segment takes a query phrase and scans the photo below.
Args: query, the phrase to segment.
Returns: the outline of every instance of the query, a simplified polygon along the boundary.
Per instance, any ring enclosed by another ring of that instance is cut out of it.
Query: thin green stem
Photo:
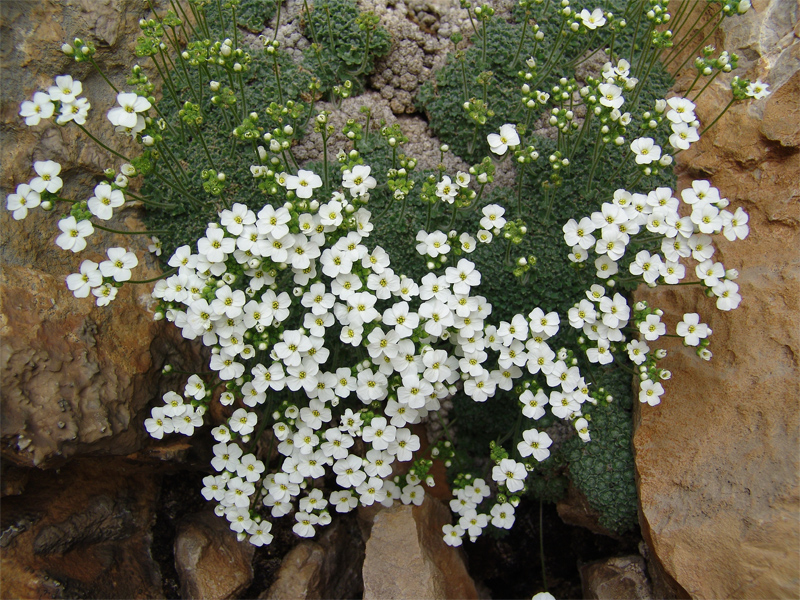
[[[698,99],[703,93],[719,75],[722,72],[718,69],[710,78],[701,89],[694,97],[692,100],[692,102],[696,103]],[[688,96],[689,91],[685,92]]]
[[[100,225],[92,222],[94,228],[113,233],[127,235],[149,235],[164,234],[169,233],[165,230],[141,231],[131,231],[117,230]]]
[[[178,268],[173,268],[157,276],[149,279],[143,280],[131,280],[124,282],[127,284],[142,284],[149,283],[163,279],[173,274],[178,271]]]
[[[530,13],[528,10],[526,10],[525,17],[523,21],[523,28],[518,46],[510,66],[514,68],[518,62],[522,47],[523,47],[527,30]]]
[[[119,91],[113,83],[109,80],[100,67],[90,55],[89,60],[94,67],[101,76],[106,82],[114,91],[118,95]]]
[[[109,152],[127,162],[131,160],[119,152],[112,149],[102,142],[92,134],[82,125],[75,123],[79,128],[97,144],[104,149]]]
[[[725,107],[720,113],[709,125],[705,127],[699,135],[701,137],[712,127],[716,124],[719,119],[723,116],[736,100],[734,96],[728,103]]]
[[[543,515],[543,504],[541,500],[539,502],[539,542],[540,558],[544,591],[546,592],[548,588],[547,582],[546,567],[544,549]]]

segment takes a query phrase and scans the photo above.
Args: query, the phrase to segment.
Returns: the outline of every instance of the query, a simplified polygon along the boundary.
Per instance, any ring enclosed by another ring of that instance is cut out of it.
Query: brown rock
[[[314,542],[305,541],[297,545],[284,557],[276,580],[267,592],[259,597],[268,600],[304,600],[323,597],[324,588],[322,584],[321,575],[325,558],[325,551],[320,545]]]
[[[293,548],[284,558],[274,584],[259,598],[271,600],[309,600],[323,598],[350,598],[360,596],[362,591],[361,570],[364,559],[364,546],[355,516],[347,517],[337,515],[331,525],[327,526],[317,541],[304,541]]]
[[[787,57],[796,56],[800,46],[796,39],[788,46],[779,48],[781,61],[772,63],[749,52],[765,46],[726,47],[751,58],[750,71],[735,74],[774,83],[771,97],[734,106],[695,146],[679,155],[679,188],[690,186],[690,179],[708,179],[731,201],[730,211],[742,205],[749,214],[750,236],[733,244],[720,238],[714,259],[739,270],[741,306],[733,312],[720,312],[700,291],[679,293],[669,289],[640,290],[636,296],[664,309],[668,328],[673,327],[686,312],[698,312],[713,330],[710,349],[715,355],[707,365],[674,339],[663,342],[670,355],[661,364],[674,373],[659,407],[637,406],[634,445],[642,531],[656,562],[676,584],[674,594],[695,597],[800,598],[800,486],[798,482],[800,430],[796,401],[800,394],[800,281],[800,176],[800,154],[796,148],[797,73],[800,63],[795,58],[793,75],[785,73]],[[754,2],[754,21],[760,29],[739,39],[755,39],[766,24],[775,23],[774,31],[796,7],[793,2]],[[699,121],[708,124],[728,101],[722,90],[711,87],[697,105]],[[783,72],[768,70],[779,63]]]
[[[582,566],[580,571],[583,588],[583,597],[588,600],[616,600],[620,599],[639,600],[650,600],[653,596],[647,579],[644,560],[640,555],[616,557]]]
[[[768,98],[761,126],[761,131],[766,138],[780,142],[784,147],[800,147],[800,72],[793,75],[787,82]]]
[[[152,323],[148,285],[125,287],[109,308],[94,308],[92,297],[77,301],[65,287],[64,277],[77,271],[82,259],[102,260],[104,256],[89,249],[77,255],[54,246],[60,210],[48,213],[36,208],[23,222],[14,221],[7,210],[0,211],[0,260],[4,268],[0,280],[0,368],[3,420],[1,431],[4,457],[26,466],[47,466],[79,452],[128,454],[141,445],[143,408],[157,394],[164,344],[154,346],[154,337],[166,328]],[[115,103],[116,94],[87,63],[80,64],[60,53],[61,44],[79,35],[99,48],[95,58],[107,76],[119,83],[124,81],[145,7],[134,0],[83,1],[78,3],[10,2],[0,3],[0,29],[3,41],[0,50],[4,80],[15,84],[0,87],[0,143],[6,152],[0,192],[0,198],[31,177],[33,161],[51,159],[61,162],[65,197],[88,198],[103,169],[121,163],[87,140],[75,126],[59,127],[50,121],[28,129],[18,114],[20,102],[52,84],[55,76],[67,73],[83,81],[83,94],[91,100],[90,129],[124,153],[132,148],[130,139],[116,135],[103,113]],[[158,272],[142,238],[97,232],[90,239],[96,249],[122,245],[136,253],[140,263],[134,278],[147,279]],[[114,228],[144,229],[136,210],[124,209],[110,225]]]
[[[600,513],[590,505],[588,500],[582,492],[570,484],[565,497],[558,501],[556,508],[559,516],[565,523],[576,526],[586,528],[594,533],[608,536],[617,539],[620,537],[599,524]]]
[[[428,598],[477,598],[478,594],[458,549],[447,546],[442,537],[442,526],[450,522],[450,514],[445,506],[427,494],[425,500],[420,507],[396,504],[391,508],[378,511],[373,522],[370,536],[367,542],[363,571],[364,599],[403,598],[411,599]]]
[[[240,543],[224,518],[217,517],[213,512],[204,512],[187,517],[180,523],[174,546],[175,564],[181,583],[181,594],[183,598],[208,600],[234,598],[244,591],[253,579],[252,560],[254,548],[249,542]]]
[[[28,482],[22,495],[2,498],[3,531],[0,537],[3,598],[64,598],[85,597],[110,598],[152,598],[161,596],[160,573],[150,554],[155,505],[158,496],[159,478],[142,466],[123,458],[76,459],[57,471],[29,469]]]

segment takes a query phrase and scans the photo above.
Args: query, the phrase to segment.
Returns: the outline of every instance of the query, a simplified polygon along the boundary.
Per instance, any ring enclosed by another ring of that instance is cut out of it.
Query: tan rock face
[[[259,597],[268,600],[309,600],[323,598],[350,598],[359,596],[362,592],[361,575],[361,568],[364,558],[364,545],[355,516],[346,517],[337,514],[333,523],[326,527],[318,538],[312,541],[303,541],[293,548],[284,558],[276,578],[268,590]]]
[[[391,508],[378,511],[373,520],[370,537],[367,542],[363,571],[364,599],[404,598],[408,599],[431,598],[477,598],[478,594],[458,550],[446,545],[442,537],[442,526],[450,522],[450,514],[446,507],[428,495],[420,507],[397,504]]]
[[[784,26],[787,14],[797,22],[796,2],[756,2],[749,21],[755,30],[728,32],[729,41],[746,40],[744,47],[725,47],[746,57],[749,69],[739,75],[770,82],[772,94],[767,99],[735,105],[695,147],[679,156],[680,189],[689,186],[692,179],[708,179],[731,201],[731,209],[741,206],[749,213],[750,236],[734,244],[720,239],[714,259],[739,270],[742,302],[737,310],[722,314],[700,291],[640,290],[637,297],[665,310],[665,321],[672,327],[688,312],[698,312],[714,331],[711,337],[712,362],[707,365],[675,339],[664,343],[670,354],[662,365],[674,373],[659,407],[639,407],[634,442],[643,532],[652,552],[669,575],[692,597],[800,597],[800,501],[798,449],[800,424],[797,411],[800,335],[800,231],[800,124],[796,116],[800,106],[798,40],[780,33],[792,32],[791,24]],[[700,122],[708,124],[728,101],[722,86],[710,88],[696,107]],[[779,42],[767,48],[762,42],[770,34]]]
[[[124,236],[96,231],[87,249],[77,255],[54,246],[63,206],[49,213],[35,208],[24,221],[14,221],[7,210],[0,210],[0,372],[3,420],[1,430],[3,456],[25,466],[49,466],[77,453],[126,454],[137,450],[145,434],[141,425],[146,405],[158,394],[159,370],[171,342],[155,341],[168,327],[152,323],[150,284],[124,287],[109,308],[95,308],[93,298],[75,299],[65,286],[65,276],[76,272],[84,258],[102,262],[101,247],[125,247],[137,254],[140,266],[134,271],[134,279],[148,279],[159,273],[144,236]],[[61,44],[79,35],[98,47],[96,59],[108,77],[121,83],[131,66],[130,59],[144,9],[139,2],[107,0],[81,3],[3,2],[0,6],[0,28],[3,40],[0,52],[5,82],[0,93],[0,142],[7,152],[0,184],[0,198],[31,178],[33,161],[51,159],[63,164],[64,197],[88,198],[106,167],[118,168],[121,162],[89,141],[73,124],[62,128],[51,122],[28,128],[18,115],[20,103],[52,85],[55,75],[69,74],[83,82],[83,94],[93,103],[87,125],[98,137],[125,154],[133,147],[129,139],[116,135],[104,115],[115,102],[116,94],[88,64],[78,64],[60,52]],[[125,208],[108,225],[115,229],[144,230],[137,210]]]
[[[236,538],[236,534],[229,529],[227,521],[218,517],[212,512],[204,512],[189,517],[180,524],[175,542],[175,563],[181,582],[181,596],[187,599],[220,599],[235,598],[248,587],[253,578],[252,561],[254,546],[248,543],[239,543]]]

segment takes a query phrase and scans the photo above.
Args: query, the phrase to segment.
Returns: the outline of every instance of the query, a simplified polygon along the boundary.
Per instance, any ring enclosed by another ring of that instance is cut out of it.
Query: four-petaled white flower
[[[494,154],[501,155],[505,154],[509,147],[515,147],[520,145],[520,139],[514,124],[506,124],[501,126],[499,134],[492,133],[487,136],[487,140],[490,146],[490,149]]]
[[[36,92],[32,101],[24,101],[21,105],[19,115],[25,118],[25,122],[27,126],[34,126],[38,124],[41,119],[49,119],[54,114],[54,105],[50,95],[42,92]]]
[[[656,145],[654,139],[647,137],[635,139],[630,146],[631,150],[636,154],[635,160],[637,164],[647,165],[658,161],[661,156],[661,150],[660,146]]]
[[[116,247],[108,249],[107,253],[109,260],[100,263],[99,268],[103,276],[112,278],[118,282],[122,282],[130,280],[131,276],[131,269],[138,265],[138,260],[136,256],[133,252],[127,251],[125,248]]]
[[[101,285],[103,278],[98,269],[98,264],[90,260],[84,260],[81,264],[79,273],[69,275],[66,279],[67,286],[77,298],[84,298],[88,296],[91,289]]]
[[[311,198],[313,194],[313,190],[323,185],[322,179],[313,172],[305,170],[299,170],[297,175],[287,175],[285,183],[286,189],[295,191],[298,198],[305,199]]]
[[[137,127],[138,113],[143,113],[151,108],[151,103],[145,98],[135,93],[120,92],[117,96],[117,101],[119,106],[110,109],[107,115],[108,120],[116,127],[129,128],[131,129]]]
[[[56,244],[65,250],[70,250],[76,253],[84,249],[87,243],[85,238],[94,232],[94,228],[90,222],[86,220],[77,222],[73,215],[59,221],[58,226],[63,233],[56,238]]]

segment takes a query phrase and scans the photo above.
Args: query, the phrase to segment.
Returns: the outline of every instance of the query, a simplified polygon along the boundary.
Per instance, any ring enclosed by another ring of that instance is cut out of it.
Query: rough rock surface
[[[465,566],[460,551],[446,545],[442,538],[441,530],[443,525],[450,522],[450,514],[445,506],[427,494],[423,504],[418,507],[397,504],[391,508],[377,511],[372,522],[371,533],[366,545],[366,555],[363,569],[364,599],[403,598],[411,599],[424,598],[477,598],[478,594]]]
[[[231,531],[226,520],[218,517],[212,512],[204,512],[187,517],[179,526],[175,542],[175,563],[181,582],[181,596],[186,599],[221,599],[234,598],[247,588],[254,576],[251,564],[254,548],[251,544],[238,542],[235,533]]]
[[[631,600],[649,600],[653,598],[647,578],[645,562],[641,556],[634,555],[613,558],[585,565],[580,569],[583,586],[583,597],[590,600],[615,600],[624,598]]]
[[[364,558],[364,545],[356,519],[339,516],[332,524],[326,527],[323,534],[315,541],[304,541],[293,548],[284,558],[274,583],[270,587],[260,598],[271,600],[309,600],[323,598],[350,598],[359,596],[363,589],[361,578],[361,568]]]
[[[639,407],[634,438],[642,530],[653,556],[677,585],[671,592],[679,596],[757,598],[800,597],[800,498],[798,449],[800,425],[797,409],[800,344],[800,185],[800,121],[796,118],[800,101],[800,54],[796,1],[753,1],[753,14],[730,20],[733,29],[724,28],[728,49],[746,58],[736,74],[770,83],[772,94],[764,99],[735,105],[693,148],[679,155],[680,188],[689,186],[692,179],[709,179],[731,203],[731,209],[741,206],[749,213],[750,236],[737,244],[720,239],[714,259],[740,272],[741,307],[723,314],[701,292],[676,294],[673,290],[640,291],[638,297],[663,308],[668,326],[674,326],[686,312],[698,312],[713,330],[710,349],[715,354],[709,366],[675,340],[665,342],[669,355],[662,365],[674,373],[659,407]],[[712,86],[696,107],[700,122],[709,124],[728,100],[722,84]],[[680,76],[678,87],[687,80]]]
[[[153,598],[161,595],[161,574],[150,554],[152,539],[150,531],[155,518],[153,510],[158,493],[158,481],[147,468],[124,458],[76,459],[56,473],[30,468],[24,494],[3,498],[0,570],[2,574],[2,598],[74,598],[78,597],[127,598]]]
[[[15,222],[8,211],[0,211],[0,255],[4,266],[0,284],[0,373],[2,381],[2,455],[26,466],[48,466],[76,453],[95,452],[125,454],[136,450],[142,440],[141,412],[158,391],[158,370],[165,355],[153,346],[155,336],[165,328],[152,322],[148,286],[126,286],[109,309],[93,308],[91,299],[76,300],[63,284],[66,274],[77,272],[82,259],[104,260],[102,255],[88,251],[77,255],[54,246],[59,210],[48,213],[36,208],[24,222]],[[68,73],[83,81],[84,95],[92,100],[89,122],[101,139],[110,140],[124,152],[129,141],[114,134],[103,113],[115,103],[115,93],[85,64],[77,64],[59,51],[61,44],[78,34],[98,45],[97,60],[109,76],[120,81],[130,67],[127,56],[139,31],[138,21],[144,14],[140,3],[107,1],[70,4],[3,2],[0,16],[3,44],[0,50],[5,80],[15,80],[15,85],[4,85],[0,94],[0,142],[7,151],[0,187],[2,198],[18,183],[29,180],[35,160],[53,159],[65,166],[61,173],[66,196],[88,197],[103,168],[120,165],[93,144],[80,141],[78,127],[43,123],[28,129],[18,115],[20,102],[52,84],[53,76]],[[158,273],[144,239],[97,232],[92,238],[106,246],[125,246],[137,254],[140,265],[133,278],[147,279]],[[112,228],[144,229],[135,209],[124,209],[111,223]]]

